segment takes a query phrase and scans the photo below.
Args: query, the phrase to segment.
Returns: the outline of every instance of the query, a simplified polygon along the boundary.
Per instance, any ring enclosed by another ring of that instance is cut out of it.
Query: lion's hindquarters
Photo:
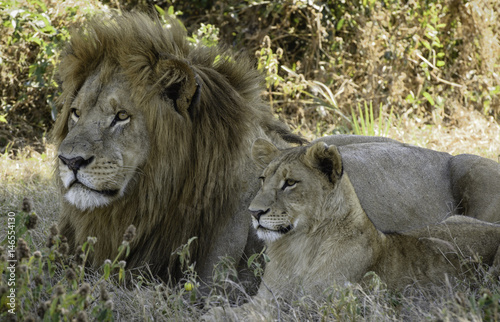
[[[439,283],[444,280],[444,274],[457,277],[461,276],[465,273],[470,272],[470,265],[483,264],[491,266],[494,271],[500,263],[499,244],[500,246],[500,226],[466,217],[462,216],[453,216],[446,220],[442,223],[411,231],[398,238],[415,238],[419,240],[417,253],[421,253],[421,256],[414,255],[410,259],[414,268],[419,267],[423,264],[427,266],[427,272],[422,280],[425,282]],[[414,247],[409,245],[407,249],[401,249],[407,253]],[[426,264],[421,257],[422,256],[427,257]]]
[[[416,147],[381,142],[379,143],[347,145],[338,147],[344,162],[344,168],[350,179],[363,208],[376,227],[383,232],[399,232],[432,224],[442,221],[448,215],[453,212],[456,206],[451,189],[448,166],[451,155]]]
[[[500,164],[492,160],[473,155],[462,154],[453,157],[450,162],[450,170],[453,192],[455,199],[459,201],[463,214],[489,222],[500,222]]]
[[[390,289],[401,289],[410,284],[425,285],[431,283],[435,283],[444,280],[444,274],[450,274],[455,275],[454,267],[452,263],[457,263],[455,255],[448,255],[453,251],[453,246],[445,241],[437,238],[421,238],[409,235],[389,234],[387,237],[388,241],[382,250],[381,255],[376,262],[372,269]]]

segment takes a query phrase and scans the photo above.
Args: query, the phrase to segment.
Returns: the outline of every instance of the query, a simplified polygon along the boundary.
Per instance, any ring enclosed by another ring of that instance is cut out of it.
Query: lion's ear
[[[200,85],[196,74],[188,64],[182,61],[175,59],[160,59],[155,66],[155,73],[158,77],[157,89],[158,87],[159,89],[161,97],[165,100],[171,100],[174,108],[179,114],[184,115],[186,111],[191,112],[190,109],[193,105],[198,104],[201,91]]]
[[[263,168],[267,167],[271,161],[275,159],[280,154],[280,150],[274,145],[270,142],[262,138],[258,138],[253,143],[251,152],[254,163],[260,167]]]
[[[325,174],[332,183],[334,183],[342,176],[343,172],[343,168],[342,159],[340,154],[336,146],[332,145],[328,146],[325,142],[318,142],[313,145],[307,149],[305,157],[305,162],[310,166],[319,170]]]

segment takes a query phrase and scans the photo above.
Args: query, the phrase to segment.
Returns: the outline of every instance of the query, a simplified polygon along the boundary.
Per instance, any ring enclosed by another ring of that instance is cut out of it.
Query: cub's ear
[[[307,149],[305,156],[305,163],[311,167],[315,168],[319,170],[326,175],[331,182],[334,183],[342,176],[343,172],[343,168],[342,159],[337,147],[333,145],[329,146],[323,142],[318,142],[313,145]]]
[[[266,168],[272,160],[274,160],[280,154],[280,150],[274,145],[270,142],[261,138],[259,138],[254,141],[251,151],[253,162],[258,166],[262,168]]]
[[[154,74],[157,75],[157,82],[155,86],[159,90],[161,97],[165,100],[171,100],[173,107],[179,114],[184,115],[186,112],[193,113],[192,108],[194,105],[198,104],[201,93],[201,89],[197,76],[191,67],[185,62],[174,58],[168,59],[160,58],[154,66],[155,71]]]

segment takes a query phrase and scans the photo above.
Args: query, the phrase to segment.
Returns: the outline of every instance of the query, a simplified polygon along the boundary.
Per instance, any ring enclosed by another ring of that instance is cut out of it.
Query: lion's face
[[[305,200],[316,200],[322,198],[323,193],[317,184],[311,184],[315,179],[314,173],[310,173],[301,162],[281,163],[277,161],[271,163],[261,176],[262,186],[249,208],[252,213],[252,221],[259,237],[267,242],[275,241],[284,235],[290,233],[307,225],[308,218],[308,214],[311,210],[309,206],[305,212]]]
[[[127,187],[132,184],[135,176],[140,175],[140,167],[145,163],[149,150],[149,143],[145,121],[140,109],[132,103],[126,81],[118,74],[114,75],[109,82],[104,84],[97,73],[86,81],[72,102],[67,120],[68,134],[62,142],[58,151],[59,161],[58,165],[59,173],[65,191],[64,196],[67,201],[82,210],[89,210],[107,205],[123,196],[127,191]]]
[[[258,236],[266,242],[273,242],[285,235],[296,232],[309,230],[315,223],[316,214],[320,212],[328,196],[334,187],[334,180],[340,177],[341,168],[335,170],[334,163],[325,164],[319,155],[330,150],[322,143],[311,147],[282,153],[268,141],[258,140],[253,144],[252,155],[256,163],[264,165],[271,160],[260,177],[262,185],[256,196],[250,205],[249,209],[252,214],[252,221]]]

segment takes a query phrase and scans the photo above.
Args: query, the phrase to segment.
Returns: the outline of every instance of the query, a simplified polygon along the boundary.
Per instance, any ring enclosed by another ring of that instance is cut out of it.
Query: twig
[[[431,69],[440,70],[429,61],[425,58],[418,52],[415,52],[415,53],[417,56],[418,57],[431,67],[433,68]]]
[[[434,77],[437,81],[447,84],[451,86],[452,86],[461,88],[465,86],[459,84],[448,81],[445,80],[437,76],[431,72],[430,71],[430,75]],[[418,57],[432,68],[432,69],[437,70],[439,71],[440,70],[429,61],[420,54],[421,53],[415,52],[415,53],[417,56]]]
[[[277,309],[277,321],[280,322],[281,320],[281,311],[279,301],[276,297],[273,291],[268,287],[266,283],[262,280],[261,282],[271,294],[273,298],[276,303]]]
[[[462,85],[455,83],[447,81],[438,77],[439,76],[434,75],[434,73],[430,72],[430,75],[434,77],[437,81],[447,84],[451,86],[457,87],[461,88],[465,86],[463,85]]]

